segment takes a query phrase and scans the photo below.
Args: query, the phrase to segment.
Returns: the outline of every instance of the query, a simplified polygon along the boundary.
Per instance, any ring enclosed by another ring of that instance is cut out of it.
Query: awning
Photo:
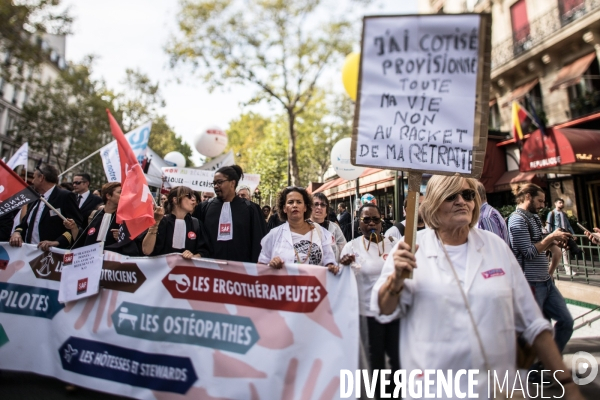
[[[553,84],[550,88],[550,91],[561,89],[574,85],[580,82],[582,76],[588,69],[593,61],[596,57],[596,52],[587,55],[563,67],[559,72]]]
[[[494,191],[497,192],[508,191],[512,190],[514,185],[525,182],[530,183],[537,179],[536,174],[534,173],[526,173],[516,170],[514,171],[508,171],[503,174],[494,185]]]
[[[533,87],[540,81],[537,78],[529,82],[514,89],[503,101],[502,106],[505,107],[512,103],[512,101],[518,100],[523,97],[533,89]]]
[[[539,130],[535,131],[525,143],[521,152],[520,165],[520,171],[541,171],[545,173],[576,174],[595,172],[600,172],[600,130],[591,130],[568,128],[548,128],[546,136]]]
[[[495,191],[495,184],[506,171],[506,158],[505,151],[495,145],[499,142],[491,139],[488,139],[484,161],[483,170],[480,179],[484,186],[485,186],[486,192],[491,193]]]
[[[336,178],[325,183],[321,186],[315,190],[313,194],[316,193],[323,192],[328,189],[332,187],[336,186],[346,181],[342,178]]]

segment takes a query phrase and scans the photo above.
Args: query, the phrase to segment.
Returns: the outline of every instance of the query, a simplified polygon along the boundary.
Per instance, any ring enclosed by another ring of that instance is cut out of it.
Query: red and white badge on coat
[[[90,236],[94,234],[96,231],[95,227],[91,227],[88,231],[88,235]]]
[[[225,224],[220,224],[219,229],[219,234],[222,235],[229,235],[231,232],[231,224],[229,223],[223,223]]]
[[[196,236],[195,232],[191,231],[189,233],[188,231],[187,237],[192,240],[196,238]]]

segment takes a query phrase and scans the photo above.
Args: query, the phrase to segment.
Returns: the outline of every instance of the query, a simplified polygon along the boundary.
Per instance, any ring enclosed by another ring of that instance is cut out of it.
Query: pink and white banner
[[[100,294],[63,305],[57,301],[65,250],[43,253],[30,244],[16,249],[0,242],[0,369],[28,371],[50,376],[84,387],[140,399],[336,399],[340,397],[340,369],[356,370],[358,366],[358,302],[355,278],[348,267],[337,277],[321,267],[290,265],[281,270],[274,270],[262,265],[204,259],[189,261],[176,254],[151,258],[133,258],[106,251],[100,281]]]

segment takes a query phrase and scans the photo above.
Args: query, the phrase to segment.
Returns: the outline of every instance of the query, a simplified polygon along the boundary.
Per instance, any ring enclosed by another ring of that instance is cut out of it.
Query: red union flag
[[[7,164],[0,160],[0,216],[10,212],[38,199],[39,195],[22,180]]]
[[[146,179],[134,153],[117,122],[108,109],[107,111],[112,134],[117,142],[121,165],[122,191],[117,211],[117,224],[125,221],[132,240],[155,223],[153,215],[153,200]]]
[[[175,298],[230,304],[301,313],[312,313],[327,295],[327,291],[316,277],[308,275],[298,276],[265,275],[259,276],[254,276],[224,271],[194,267],[176,266],[161,280],[174,299]]]

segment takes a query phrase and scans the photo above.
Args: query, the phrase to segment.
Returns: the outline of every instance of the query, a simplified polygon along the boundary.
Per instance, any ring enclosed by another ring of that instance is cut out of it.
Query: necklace
[[[381,254],[379,251],[379,237],[377,234],[373,233],[371,233],[371,236],[375,234],[378,252],[378,255],[380,256],[383,254],[385,254],[385,240],[383,240],[381,241],[382,245],[383,248]],[[368,247],[365,243],[365,239],[363,234],[362,239],[363,246],[367,252],[368,252],[370,248],[370,244],[373,242],[370,240],[368,242]]]
[[[310,243],[307,252],[306,258],[305,258],[304,262],[302,262],[299,254],[295,247],[294,248],[296,259],[299,264],[305,264],[309,260],[312,248],[313,242],[313,237],[314,229],[316,229],[316,227],[315,226],[312,230],[311,228]]]

